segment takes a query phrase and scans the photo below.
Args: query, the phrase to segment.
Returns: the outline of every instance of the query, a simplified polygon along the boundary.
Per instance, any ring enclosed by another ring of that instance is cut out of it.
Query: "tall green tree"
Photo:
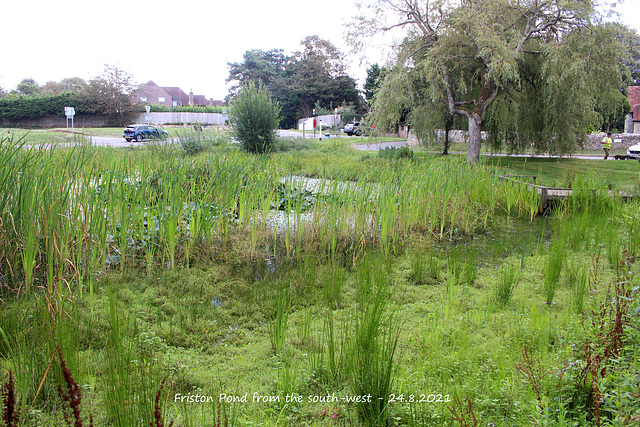
[[[31,78],[25,78],[18,84],[14,93],[18,95],[31,96],[35,96],[41,94],[41,88],[35,80]]]
[[[87,112],[108,115],[113,122],[120,126],[124,126],[129,118],[135,111],[135,106],[131,95],[139,86],[134,80],[133,76],[127,71],[111,65],[106,65],[103,73],[99,76],[89,81],[79,96],[82,109]]]
[[[77,93],[81,93],[88,83],[84,79],[77,77],[73,77],[71,78],[65,78],[58,82],[52,81],[48,81],[42,88],[42,93],[50,95],[56,95],[60,94],[64,92]]]
[[[346,73],[347,67],[343,60],[344,56],[332,43],[317,36],[308,36],[300,42],[304,49],[294,54],[289,68],[290,72],[286,81],[287,87],[285,88],[297,103],[296,107],[297,117],[309,117],[317,104],[328,109],[336,108],[343,104],[352,105],[359,109],[361,108],[361,101],[355,80]]]
[[[409,124],[421,144],[428,145],[443,144],[443,154],[448,154],[449,146],[449,132],[456,124],[458,129],[462,126],[449,111],[445,98],[446,94],[441,88],[435,90],[424,77],[423,62],[414,57],[410,57],[409,53],[413,51],[413,43],[409,42],[402,45],[397,54],[395,66],[385,72],[385,76],[376,92],[368,119],[380,129],[395,129],[401,124]]]
[[[384,67],[381,68],[378,64],[372,64],[367,70],[367,76],[365,82],[363,86],[366,102],[370,105],[372,105],[375,94],[380,87],[386,71]]]
[[[468,163],[474,163],[479,159],[483,121],[493,103],[498,99],[503,100],[503,106],[516,105],[522,98],[520,90],[533,63],[541,63],[542,82],[546,79],[547,94],[544,98],[548,132],[544,134],[559,142],[559,147],[568,147],[582,135],[593,116],[596,94],[617,86],[615,63],[600,62],[595,81],[577,77],[589,66],[596,65],[589,56],[593,51],[586,48],[580,39],[582,31],[590,27],[595,5],[589,0],[421,0],[371,0],[367,14],[357,18],[351,27],[351,39],[356,46],[372,34],[399,28],[405,29],[405,46],[412,46],[406,62],[409,67],[419,66],[434,105],[433,114],[441,115],[441,108],[437,108],[438,99],[442,98],[449,113],[466,117],[469,133]],[[601,76],[608,76],[611,80],[603,82]],[[562,95],[554,97],[550,92],[558,92]],[[598,83],[605,84],[596,89]]]
[[[343,105],[352,105],[361,110],[361,99],[356,86],[356,81],[346,73],[346,66],[343,60],[344,55],[331,43],[316,36],[310,36],[301,41],[303,50],[286,57],[281,50],[262,51],[258,50],[247,51],[243,57],[243,63],[229,63],[230,73],[227,82],[234,83],[230,97],[234,97],[240,87],[246,82],[253,81],[256,85],[263,84],[271,96],[278,100],[281,107],[281,127],[294,127],[298,118],[311,115],[312,109],[317,105],[332,109]]]
[[[640,85],[640,36],[637,30],[617,22],[606,24],[607,28],[613,33],[613,37],[619,42],[623,49],[622,56],[619,62],[620,67],[620,71],[623,76],[624,84],[628,86],[635,86]]]
[[[229,73],[226,83],[234,83],[230,91],[232,95],[238,92],[241,87],[251,81],[258,85],[261,83],[266,87],[270,87],[273,82],[283,76],[289,57],[285,56],[282,49],[276,49],[265,51],[254,49],[245,52],[242,62],[228,63]]]

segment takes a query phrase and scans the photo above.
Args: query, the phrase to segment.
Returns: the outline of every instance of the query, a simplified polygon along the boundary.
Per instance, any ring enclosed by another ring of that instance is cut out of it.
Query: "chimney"
[[[192,87],[189,95],[189,106],[193,106],[194,104],[194,97]]]

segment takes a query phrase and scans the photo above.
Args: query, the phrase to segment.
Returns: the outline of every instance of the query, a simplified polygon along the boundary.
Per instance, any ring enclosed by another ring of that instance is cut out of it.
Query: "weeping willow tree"
[[[615,44],[606,34],[595,29],[592,22],[595,12],[594,3],[588,0],[372,0],[351,26],[349,41],[358,49],[375,34],[400,29],[405,31],[405,40],[399,47],[402,59],[394,70],[397,76],[381,87],[373,110],[377,118],[393,115],[386,108],[399,105],[422,118],[420,122],[426,125],[443,125],[448,116],[458,115],[466,119],[469,132],[468,163],[474,163],[479,159],[482,127],[492,130],[494,144],[507,142],[516,149],[533,144],[538,150],[568,152],[583,139],[587,126],[597,120],[596,107],[604,102],[610,102],[614,92],[620,90],[620,75],[617,69]],[[408,77],[418,77],[422,82],[418,85]],[[410,92],[416,89],[423,92],[417,94]],[[384,100],[384,96],[397,98]]]
[[[416,47],[414,40],[407,38],[397,53],[394,66],[385,75],[383,80],[379,84],[368,119],[380,129],[394,129],[404,123],[410,124],[412,129],[421,145],[443,145],[443,154],[448,154],[450,144],[449,139],[449,131],[453,129],[466,129],[464,125],[455,120],[455,116],[451,114],[447,106],[444,88],[433,85],[425,76],[424,62],[419,60],[418,56],[410,54]]]
[[[531,43],[519,63],[519,84],[505,91],[504,95],[498,97],[487,112],[485,124],[489,132],[489,142],[494,150],[506,147],[511,152],[521,152],[531,147],[537,152],[546,152],[554,154],[569,154],[584,143],[588,131],[601,128],[614,117],[622,115],[629,109],[617,60],[623,54],[622,47],[612,36],[609,26],[593,26],[573,31],[564,37],[563,43],[544,45],[540,43]]]

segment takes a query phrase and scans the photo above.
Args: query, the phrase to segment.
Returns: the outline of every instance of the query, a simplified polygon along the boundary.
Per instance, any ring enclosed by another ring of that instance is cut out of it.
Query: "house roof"
[[[188,105],[189,103],[189,97],[183,90],[178,87],[163,87],[164,90],[170,94],[174,101],[179,101],[181,105]]]
[[[173,101],[178,101],[179,105],[183,105],[185,106],[189,105],[189,96],[181,88],[177,87],[161,87],[151,80],[145,84],[141,86],[141,90],[144,87],[158,87],[163,90],[171,97]],[[220,106],[224,105],[224,101],[218,100],[211,100],[207,99],[205,95],[193,95],[193,105],[209,106],[208,105]]]
[[[631,113],[632,111],[634,121],[640,121],[640,86],[629,86],[628,89],[629,97],[629,101],[631,105]]]
[[[194,95],[193,98],[193,104],[196,105],[202,106],[206,106],[208,105],[208,101],[206,97],[203,95]]]

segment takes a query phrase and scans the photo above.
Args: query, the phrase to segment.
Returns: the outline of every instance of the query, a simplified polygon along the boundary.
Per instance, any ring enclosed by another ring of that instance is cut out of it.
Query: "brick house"
[[[629,133],[640,134],[640,86],[628,86],[629,101],[631,105],[631,113],[627,117],[625,125],[625,133]]]
[[[150,81],[143,85],[133,94],[135,102],[152,105],[164,105],[168,107],[185,106],[212,106],[223,105],[223,101],[216,101],[212,99],[208,99],[203,95],[194,95],[192,90],[188,96],[183,90],[178,87],[160,87],[152,81]]]

